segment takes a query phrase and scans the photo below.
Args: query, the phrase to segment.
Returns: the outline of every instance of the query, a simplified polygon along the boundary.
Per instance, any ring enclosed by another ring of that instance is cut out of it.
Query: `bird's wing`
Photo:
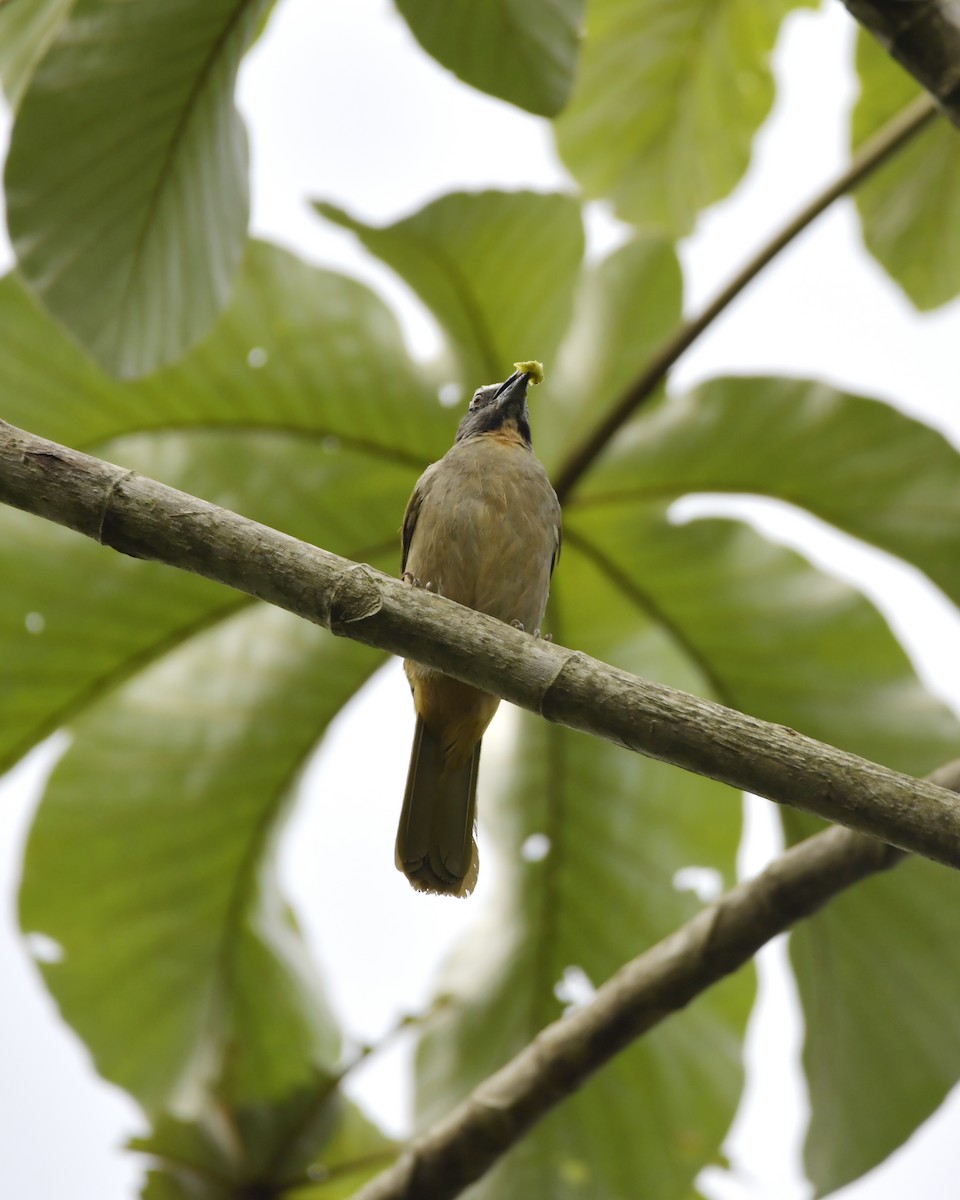
[[[561,511],[559,501],[556,500],[557,505],[556,520],[556,545],[551,560],[550,570],[551,576],[561,553],[562,541],[562,528]]]
[[[404,512],[401,530],[402,555],[401,562],[401,573],[405,570],[411,542],[424,498],[429,489],[431,481],[431,467],[420,478],[414,488]]]

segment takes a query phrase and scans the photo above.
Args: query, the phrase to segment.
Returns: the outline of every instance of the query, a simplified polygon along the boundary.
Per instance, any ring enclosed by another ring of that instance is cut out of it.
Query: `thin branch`
[[[960,126],[960,12],[954,0],[842,0],[851,14],[878,40],[885,50],[926,89],[953,123]]]
[[[284,1192],[292,1191],[298,1192],[299,1188],[329,1184],[385,1163],[395,1161],[397,1154],[397,1148],[392,1145],[380,1150],[369,1153],[355,1159],[348,1160],[328,1168],[318,1163],[308,1169],[306,1179],[290,1184],[281,1184],[280,1189]],[[277,1193],[271,1192],[267,1193],[272,1196]]]
[[[0,423],[0,501],[69,527],[126,554],[186,569],[275,605],[349,638],[419,661],[566,726],[588,732],[626,748],[807,811],[948,865],[960,868],[960,805],[950,793],[781,727],[666,686],[646,681],[580,653],[528,636],[502,622],[315,547],[152,480]]]
[[[640,376],[586,438],[571,453],[556,473],[555,488],[562,503],[587,469],[628,419],[651,397],[668,372],[682,355],[760,272],[774,258],[836,200],[854,188],[937,116],[937,106],[926,96],[921,96],[905,108],[860,147],[847,168],[813,200],[790,220],[748,261],[695,318],[681,325],[654,354]]]
[[[334,1078],[334,1086],[339,1086],[347,1076],[356,1070],[370,1058],[393,1046],[400,1037],[410,1031],[426,1026],[441,1012],[450,1006],[454,997],[449,993],[442,993],[434,998],[426,1008],[420,1011],[407,1013],[398,1017],[390,1028],[386,1030],[376,1042],[361,1044],[347,1063],[342,1066]]]
[[[448,994],[441,994],[424,1011],[403,1014],[376,1042],[361,1044],[352,1056],[327,1082],[278,1144],[261,1173],[265,1179],[274,1179],[293,1147],[321,1115],[331,1096],[342,1085],[346,1078],[371,1058],[393,1046],[401,1035],[428,1024],[436,1015],[450,1004],[452,997]],[[284,1190],[304,1185],[321,1177],[330,1178],[333,1171],[324,1167],[322,1163],[313,1163],[305,1171],[279,1185]],[[396,1157],[397,1150],[394,1146],[388,1155],[392,1159]],[[344,1168],[353,1168],[351,1164],[344,1164]]]
[[[738,886],[658,944],[624,966],[598,990],[593,1000],[547,1027],[511,1061],[476,1088],[450,1115],[419,1139],[388,1169],[354,1194],[353,1200],[448,1200],[480,1177],[535,1124],[627,1045],[751,959],[765,943],[855,883],[902,860],[902,853],[852,831],[833,827],[788,850],[757,877]],[[933,774],[940,784],[960,791],[960,759]]]

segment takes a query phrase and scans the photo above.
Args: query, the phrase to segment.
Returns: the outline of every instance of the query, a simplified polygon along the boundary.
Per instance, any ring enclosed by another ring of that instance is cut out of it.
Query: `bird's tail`
[[[472,892],[478,876],[478,856],[474,833],[476,810],[476,792],[480,752],[479,741],[466,764],[451,767],[447,764],[441,741],[418,714],[406,789],[396,842],[396,864],[416,890],[464,897]]]

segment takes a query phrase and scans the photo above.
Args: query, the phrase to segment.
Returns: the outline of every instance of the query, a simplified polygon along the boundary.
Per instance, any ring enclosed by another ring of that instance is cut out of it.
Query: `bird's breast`
[[[542,464],[522,442],[487,434],[456,445],[432,469],[410,544],[406,569],[447,597],[508,622],[519,621],[530,631],[540,625],[547,599],[553,557],[558,544],[559,506]]]

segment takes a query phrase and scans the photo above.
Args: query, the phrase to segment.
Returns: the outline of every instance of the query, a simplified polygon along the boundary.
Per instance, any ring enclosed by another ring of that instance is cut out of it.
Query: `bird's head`
[[[480,386],[475,392],[468,409],[460,424],[456,437],[457,442],[476,435],[501,431],[517,434],[528,447],[532,444],[527,403],[527,391],[533,371],[517,370],[504,382]]]

